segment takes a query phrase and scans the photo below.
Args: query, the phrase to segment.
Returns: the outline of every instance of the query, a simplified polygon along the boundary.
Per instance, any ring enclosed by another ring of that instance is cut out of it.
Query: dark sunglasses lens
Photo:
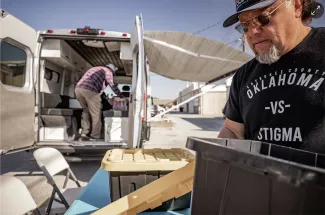
[[[266,15],[261,14],[261,16],[260,14],[257,18],[261,25],[261,26],[265,26],[265,25],[269,24],[270,20],[270,17]]]

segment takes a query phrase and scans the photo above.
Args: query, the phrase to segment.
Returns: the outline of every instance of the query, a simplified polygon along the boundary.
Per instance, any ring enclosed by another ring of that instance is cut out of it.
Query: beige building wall
[[[200,111],[202,115],[213,115],[219,117],[223,117],[222,110],[226,104],[227,98],[226,92],[208,92],[202,96],[201,103]]]
[[[227,88],[226,84],[222,84],[211,91],[207,93],[202,95],[199,99],[195,99],[182,106],[181,107],[185,113],[197,113],[203,115],[212,115],[218,117],[223,117],[222,110],[224,107],[226,103],[227,99]],[[197,89],[201,87],[200,83],[195,82],[188,86],[179,93],[178,103],[180,103],[192,97],[195,93],[192,93],[194,89]],[[204,87],[200,90],[203,91],[208,90]],[[195,105],[199,105],[196,108]]]
[[[192,92],[194,89],[193,85],[190,86],[186,88],[182,91],[179,93],[179,97],[181,103],[182,102],[192,97]],[[194,101],[191,101],[181,106],[183,108],[183,112],[192,113],[194,112]]]

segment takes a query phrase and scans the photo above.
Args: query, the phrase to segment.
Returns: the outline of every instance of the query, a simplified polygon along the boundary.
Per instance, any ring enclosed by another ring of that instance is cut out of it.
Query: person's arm
[[[244,139],[244,131],[245,129],[244,124],[233,121],[227,118],[226,118],[224,126],[220,132],[218,136],[218,138],[223,138],[240,139]]]
[[[111,72],[105,72],[105,76],[106,84],[109,85],[112,90],[116,95],[120,97],[124,97],[123,94],[122,94],[117,86],[117,84],[114,84],[113,80],[113,76]]]
[[[124,97],[120,90],[119,89],[117,84],[114,84],[110,85],[111,88],[115,94],[119,97],[123,98]]]

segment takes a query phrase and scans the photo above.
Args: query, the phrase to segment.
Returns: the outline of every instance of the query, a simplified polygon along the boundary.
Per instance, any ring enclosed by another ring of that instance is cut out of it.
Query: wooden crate
[[[163,149],[159,148],[152,149],[118,149],[108,150],[102,160],[101,167],[104,170],[112,172],[112,171],[127,172],[155,171],[172,171],[178,169],[195,160],[195,156],[188,150],[180,148]]]

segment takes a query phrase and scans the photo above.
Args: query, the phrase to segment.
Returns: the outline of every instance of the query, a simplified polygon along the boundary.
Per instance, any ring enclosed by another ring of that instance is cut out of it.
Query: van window
[[[3,84],[18,87],[23,87],[25,83],[26,75],[26,63],[27,57],[26,52],[22,49],[15,46],[5,41],[1,41],[0,46],[0,56],[1,74],[0,79]]]

